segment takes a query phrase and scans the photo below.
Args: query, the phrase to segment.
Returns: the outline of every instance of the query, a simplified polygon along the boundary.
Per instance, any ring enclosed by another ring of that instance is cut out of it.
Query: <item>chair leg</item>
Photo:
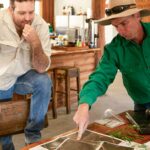
[[[0,142],[0,150],[2,150],[2,144]]]
[[[57,89],[57,86],[58,82],[56,76],[56,70],[54,70],[54,79],[53,83],[54,81],[53,85],[54,83],[53,87],[53,91],[52,104],[53,118],[56,119],[57,117],[57,91],[56,93]]]
[[[52,102],[53,107],[52,105],[53,109],[53,118],[56,119],[57,117],[57,110],[56,110],[54,102]]]
[[[65,85],[66,95],[66,113],[69,114],[71,113],[70,98],[70,79],[68,75],[68,71],[66,74],[66,80],[64,81],[66,81]]]
[[[78,68],[77,79],[76,77],[77,86],[77,90],[78,100],[79,102],[79,98],[80,86],[80,70]]]
[[[55,99],[57,98],[53,98],[56,96],[53,96],[52,99],[52,110],[53,118],[56,119],[57,117],[57,113],[56,106],[57,108],[56,100]]]

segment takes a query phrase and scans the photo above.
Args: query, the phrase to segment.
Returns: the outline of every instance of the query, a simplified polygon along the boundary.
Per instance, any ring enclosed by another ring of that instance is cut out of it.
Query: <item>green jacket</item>
[[[104,53],[95,71],[89,76],[89,80],[85,83],[80,93],[80,99],[79,104],[86,103],[88,103],[90,106],[96,101],[97,97],[103,95],[106,91],[109,85],[113,82],[115,77],[118,70],[119,69],[122,74],[123,82],[126,89],[128,93],[134,101],[135,103],[142,104],[149,102],[150,102],[150,23],[142,23],[142,25],[146,34],[146,36],[141,45],[139,45],[134,42],[127,40],[119,35],[116,36],[112,41],[112,42],[104,47]]]

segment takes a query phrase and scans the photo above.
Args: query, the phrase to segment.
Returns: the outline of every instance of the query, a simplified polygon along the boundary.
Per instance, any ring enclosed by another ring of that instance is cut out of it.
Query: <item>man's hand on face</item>
[[[88,125],[89,121],[89,105],[87,104],[81,104],[78,108],[78,109],[73,118],[73,119],[77,125],[79,129],[78,132],[77,140],[80,140],[82,137],[82,135],[86,129]]]
[[[32,43],[39,41],[39,39],[37,33],[33,27],[31,25],[27,24],[26,24],[23,30],[22,34],[24,38],[27,42]]]

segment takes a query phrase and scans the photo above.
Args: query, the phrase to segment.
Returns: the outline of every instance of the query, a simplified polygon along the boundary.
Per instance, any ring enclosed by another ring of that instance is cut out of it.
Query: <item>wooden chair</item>
[[[52,103],[53,114],[54,118],[57,118],[57,94],[60,93],[64,94],[65,96],[65,100],[66,112],[68,115],[71,111],[70,96],[70,91],[72,90],[77,92],[77,95],[79,95],[80,89],[80,71],[78,67],[66,66],[60,66],[62,67],[57,67],[53,68],[53,80],[54,84],[53,91],[53,101],[52,99],[53,105]],[[64,89],[58,89],[58,84],[59,80],[57,79],[61,78],[64,79],[65,83],[65,91],[62,90]],[[72,78],[76,78],[76,84],[77,88],[76,89],[72,89],[70,86],[70,79]]]

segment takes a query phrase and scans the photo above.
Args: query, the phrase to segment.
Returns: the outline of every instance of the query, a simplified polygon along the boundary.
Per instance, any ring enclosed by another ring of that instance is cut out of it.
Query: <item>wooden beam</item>
[[[100,18],[104,17],[105,4],[105,0],[92,0],[92,18],[96,19],[100,19]],[[105,34],[104,27],[99,25],[98,28],[99,35],[99,39],[97,45],[98,43],[98,48],[99,46],[102,50],[103,49],[105,42]]]
[[[42,0],[42,4],[41,2],[42,6],[42,15],[45,20],[46,22],[47,20],[47,22],[52,24],[53,27],[54,23],[54,0]]]

